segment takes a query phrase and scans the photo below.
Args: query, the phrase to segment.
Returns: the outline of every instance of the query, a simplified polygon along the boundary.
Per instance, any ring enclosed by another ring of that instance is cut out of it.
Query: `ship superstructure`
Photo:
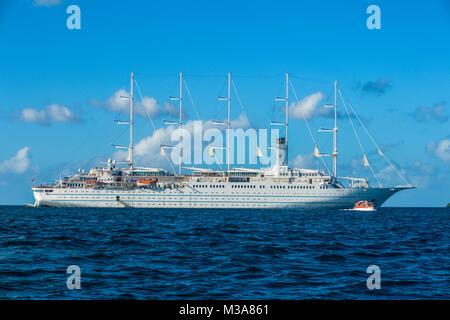
[[[226,148],[227,168],[221,171],[202,168],[189,168],[191,174],[183,174],[180,160],[178,174],[159,168],[136,167],[133,161],[134,72],[131,77],[130,114],[130,121],[117,121],[130,126],[130,141],[128,146],[114,146],[128,150],[128,161],[124,163],[109,159],[104,166],[93,168],[87,173],[82,170],[70,177],[61,178],[58,182],[52,184],[32,187],[36,206],[79,207],[105,207],[114,208],[127,207],[150,208],[329,208],[350,209],[359,201],[369,201],[379,208],[390,196],[401,190],[411,188],[410,185],[387,188],[370,186],[366,178],[339,177],[337,173],[337,101],[338,89],[335,81],[335,104],[327,107],[334,108],[334,129],[320,129],[320,131],[333,133],[333,152],[329,154],[320,153],[316,143],[314,155],[319,158],[329,156],[333,158],[333,172],[300,168],[289,168],[288,163],[289,76],[286,73],[286,97],[276,99],[285,101],[286,115],[286,122],[271,122],[272,125],[283,125],[286,129],[285,137],[277,139],[276,145],[272,147],[276,153],[276,162],[271,168],[257,169],[230,167],[229,129],[227,132],[227,143]],[[182,128],[182,88],[183,74],[180,74],[180,96],[172,99],[179,101],[179,121],[170,123]],[[228,106],[228,119],[223,124],[230,128],[231,76],[228,73],[228,97],[219,99],[227,101]],[[364,153],[364,165],[369,164]],[[162,150],[172,147],[161,145]]]

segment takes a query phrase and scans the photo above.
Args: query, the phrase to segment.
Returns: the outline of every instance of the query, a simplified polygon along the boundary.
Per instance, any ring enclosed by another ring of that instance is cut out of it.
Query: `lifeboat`
[[[137,186],[148,186],[152,185],[157,182],[157,179],[152,179],[148,180],[138,180],[137,182]]]
[[[355,211],[375,211],[376,209],[374,207],[373,203],[369,201],[362,200],[362,201],[357,202],[352,210]]]
[[[97,180],[87,180],[84,182],[88,185],[95,185],[101,183]]]

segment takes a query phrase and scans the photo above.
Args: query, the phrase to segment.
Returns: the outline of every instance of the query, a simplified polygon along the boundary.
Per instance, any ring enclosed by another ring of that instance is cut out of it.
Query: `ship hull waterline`
[[[125,189],[102,190],[88,189],[54,188],[52,192],[45,192],[45,189],[33,188],[36,206],[55,207],[113,208],[202,208],[265,209],[318,209],[322,208],[349,209],[353,208],[356,202],[363,200],[374,202],[375,209],[379,207],[395,193],[408,188],[400,187],[393,188],[374,188],[322,190],[307,192],[301,194],[285,191],[279,194],[271,193],[262,194],[248,193],[234,194],[225,190],[215,193],[203,193],[189,188],[187,192],[177,189],[173,190]]]

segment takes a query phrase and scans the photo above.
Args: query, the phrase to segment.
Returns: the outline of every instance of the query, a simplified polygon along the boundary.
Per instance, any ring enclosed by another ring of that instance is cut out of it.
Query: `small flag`
[[[364,155],[363,160],[363,164],[365,167],[369,167],[370,165],[367,158],[365,154]]]
[[[381,150],[379,148],[378,150],[378,154],[381,156],[383,156],[383,154]]]
[[[163,147],[161,145],[160,150],[160,154],[161,156],[165,156],[166,154]]]
[[[35,180],[35,178],[32,178],[32,184]]]

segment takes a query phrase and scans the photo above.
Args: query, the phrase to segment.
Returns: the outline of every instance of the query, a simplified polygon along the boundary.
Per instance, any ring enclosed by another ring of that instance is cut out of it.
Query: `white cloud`
[[[169,165],[166,157],[160,154],[160,145],[177,145],[178,141],[172,141],[171,138],[172,133],[177,130],[178,126],[174,125],[168,125],[158,129],[151,135],[143,138],[134,145],[134,162],[139,166],[145,166],[167,168]],[[195,152],[200,151],[202,154],[209,142],[203,140],[203,136],[206,130],[214,128],[218,130],[224,134],[226,127],[220,124],[216,124],[211,120],[202,121],[201,127],[203,132],[201,133],[202,139],[202,143],[197,145],[194,141],[194,123],[199,122],[191,120],[183,124],[183,128],[189,132],[191,136],[191,143],[192,151]],[[248,122],[243,114],[239,118],[231,121],[233,129],[248,127]],[[123,149],[115,152],[112,157],[114,160],[123,161],[128,161],[128,151]],[[166,153],[170,159],[171,150],[167,148]],[[224,135],[222,142],[225,143],[225,137]]]
[[[21,111],[20,116],[22,120],[22,121],[32,123],[39,123],[43,124],[47,123],[47,115],[45,111],[43,110],[37,110],[30,108],[26,108]]]
[[[48,105],[47,110],[48,117],[51,121],[58,122],[72,122],[78,120],[78,117],[70,110],[66,107],[64,106],[60,106],[56,104],[53,104],[49,106]]]
[[[179,112],[178,108],[169,103],[165,103],[161,106],[154,97],[143,97],[143,100],[135,100],[134,109],[134,113],[141,116],[147,117],[147,112],[152,119],[156,119],[162,116],[177,116]],[[123,89],[118,90],[110,97],[105,101],[100,101],[92,100],[92,105],[97,106],[109,111],[116,112],[121,112],[129,115],[130,105],[130,100],[122,97],[129,97],[130,93]]]
[[[448,121],[448,116],[446,115],[445,104],[446,103],[442,102],[438,104],[431,107],[421,107],[417,108],[413,114],[412,114],[415,119],[420,122],[425,122],[429,120],[429,119],[433,119],[439,122],[444,123]]]
[[[175,145],[179,143],[171,140],[171,136],[174,131],[177,130],[177,126],[173,125],[169,125],[158,129],[150,136],[140,139],[134,146],[134,162],[139,166],[145,166],[161,168],[167,168],[169,165],[165,156],[161,155],[161,145]],[[124,161],[128,161],[128,150],[118,150],[113,155],[113,160]],[[190,121],[182,126],[184,129],[189,131],[192,136],[193,128],[193,121]],[[171,150],[166,150],[166,153],[170,160],[170,154]],[[204,122],[203,129],[206,127]]]
[[[297,168],[306,168],[304,169],[312,168],[314,164],[314,160],[313,153],[304,155],[300,154],[298,155],[290,162],[292,163],[292,167]]]
[[[237,129],[238,128],[249,128],[249,122],[247,118],[244,114],[240,114],[240,116],[236,119],[230,121],[231,128]]]
[[[431,141],[427,146],[427,150],[436,156],[436,157],[445,162],[450,161],[450,138],[444,138],[439,142]]]
[[[389,183],[398,182],[400,178],[398,174],[393,167],[389,166],[387,166],[381,170],[377,173],[377,177],[383,181],[381,182]],[[405,169],[402,169],[397,167],[398,172],[404,177],[406,177],[407,173]]]
[[[292,102],[289,107],[289,114],[291,118],[304,120],[302,119],[304,118],[307,120],[311,119],[315,113],[318,103],[325,97],[321,92],[317,92],[303,98],[298,102]]]
[[[31,148],[27,146],[18,151],[15,156],[10,159],[4,161],[0,163],[0,173],[10,173],[8,172],[16,173],[20,174],[23,173],[28,169],[30,165],[29,152]]]
[[[36,123],[48,125],[54,122],[75,122],[79,120],[79,117],[69,109],[67,107],[55,104],[47,106],[44,110],[38,110],[31,108],[26,108],[20,111],[20,120],[24,122],[31,123]]]
[[[419,174],[424,175],[431,175],[435,173],[435,168],[432,166],[428,164],[420,162],[421,161],[415,161],[412,165],[412,169],[418,172]]]
[[[48,7],[57,5],[61,4],[61,1],[59,0],[34,0],[33,2],[33,6],[46,6]]]

